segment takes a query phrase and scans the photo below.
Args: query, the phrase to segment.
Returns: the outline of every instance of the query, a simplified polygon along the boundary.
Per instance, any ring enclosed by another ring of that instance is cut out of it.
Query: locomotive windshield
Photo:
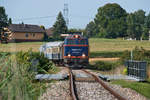
[[[67,39],[66,43],[64,44],[73,45],[87,45],[88,43],[87,39]]]

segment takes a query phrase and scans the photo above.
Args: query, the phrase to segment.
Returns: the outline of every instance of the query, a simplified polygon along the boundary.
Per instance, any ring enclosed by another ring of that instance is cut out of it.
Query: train
[[[78,34],[72,34],[68,36],[63,40],[65,41],[55,42],[50,42],[46,43],[40,47],[40,53],[43,53],[45,57],[46,57],[50,60],[57,64],[62,64],[69,67],[84,67],[88,66],[89,62],[89,45],[88,38],[83,36],[84,35]]]

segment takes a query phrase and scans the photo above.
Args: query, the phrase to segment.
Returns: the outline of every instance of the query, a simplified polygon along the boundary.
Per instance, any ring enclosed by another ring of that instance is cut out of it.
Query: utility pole
[[[63,12],[64,18],[66,22],[67,28],[69,26],[69,22],[68,13],[69,13],[68,4],[66,3],[65,2]]]

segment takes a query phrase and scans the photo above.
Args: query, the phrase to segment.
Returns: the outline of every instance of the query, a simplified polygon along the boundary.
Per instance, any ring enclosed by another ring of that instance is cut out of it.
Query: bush
[[[123,71],[122,75],[123,73],[123,75],[127,75],[127,71],[128,73],[127,68],[124,68]]]
[[[44,58],[44,54],[40,54],[39,52],[32,52],[31,48],[28,52],[22,52],[22,51],[17,53],[16,55],[17,57],[17,61],[19,64],[23,64],[28,65],[27,68],[28,66],[28,70],[33,70],[38,72],[39,73],[47,73],[49,69],[50,71],[50,69],[53,70],[55,66],[55,65],[45,57]]]
[[[133,52],[133,60],[146,61],[147,61],[149,65],[150,63],[150,50],[146,50],[142,47],[135,47],[132,52]],[[126,51],[122,54],[121,58],[121,62],[123,63],[127,60],[130,60],[131,58],[131,51]]]
[[[111,62],[107,62],[99,61],[95,63],[94,67],[96,67],[96,69],[103,71],[109,71],[116,67],[117,65],[117,63]]]

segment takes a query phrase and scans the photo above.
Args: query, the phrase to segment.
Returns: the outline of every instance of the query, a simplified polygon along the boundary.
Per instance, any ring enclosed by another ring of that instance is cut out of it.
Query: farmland
[[[126,50],[130,50],[134,48],[136,47],[134,46],[137,46],[141,47],[141,46],[146,49],[149,50],[150,50],[150,42],[148,41],[132,41],[117,39],[103,39],[95,38],[91,38],[90,40],[89,38],[90,48],[90,52],[120,52]],[[11,52],[24,51],[28,51],[31,47],[32,49],[32,50],[36,52],[39,51],[39,47],[46,42],[24,42],[22,43],[14,43],[4,44],[0,44],[0,52]]]

